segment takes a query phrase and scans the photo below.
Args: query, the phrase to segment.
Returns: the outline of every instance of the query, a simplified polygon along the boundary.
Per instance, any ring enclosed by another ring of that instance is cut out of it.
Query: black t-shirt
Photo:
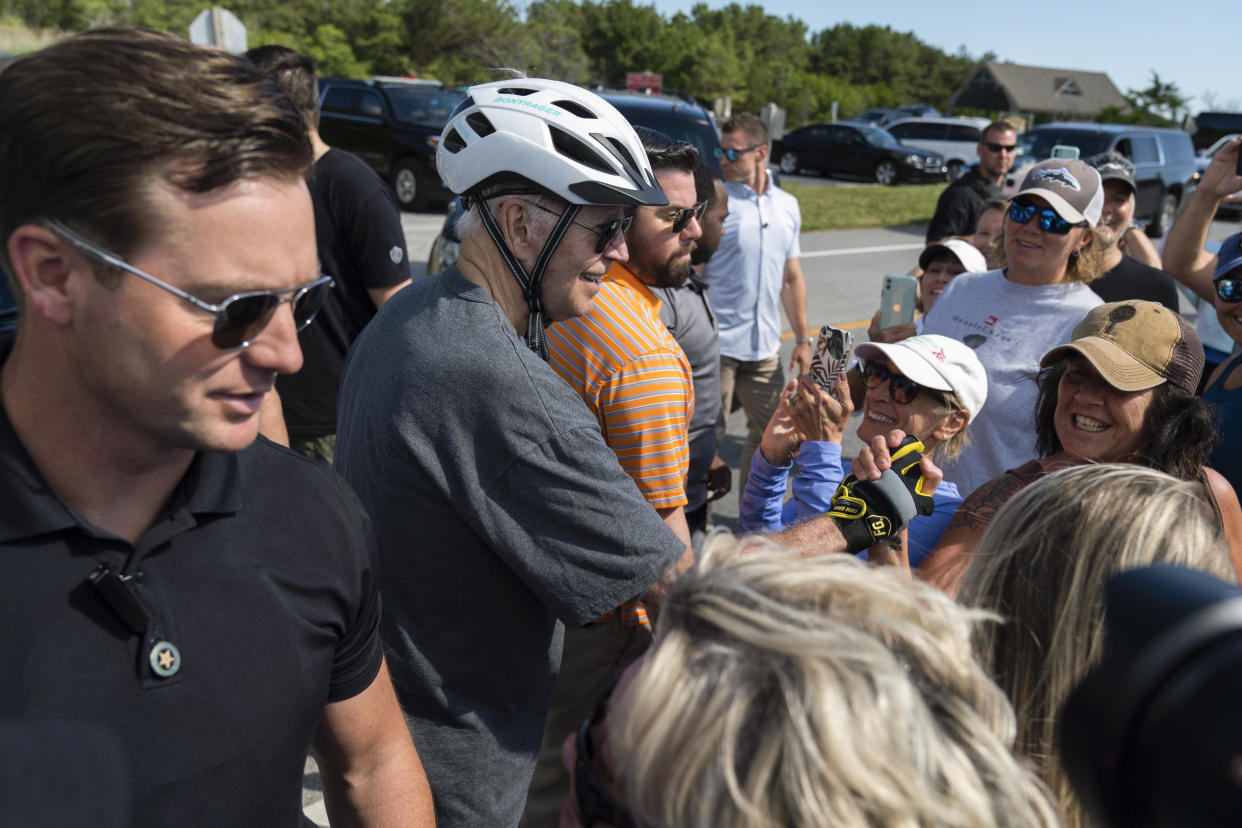
[[[361,330],[377,311],[366,289],[393,286],[411,277],[399,207],[391,190],[360,158],[341,150],[331,149],[316,163],[309,183],[315,215],[318,254],[322,271],[334,278],[336,284],[315,320],[298,335],[305,361],[299,374],[278,377],[277,384],[289,433],[296,436],[317,436],[335,433],[337,396],[346,353]]]
[[[1149,266],[1129,256],[1124,256],[1119,264],[1088,285],[1105,303],[1129,300],[1144,300],[1158,302],[1174,312],[1179,312],[1179,298],[1176,283],[1167,272]]]
[[[131,785],[132,825],[300,826],[301,781],[309,743],[326,703],[356,696],[375,680],[381,659],[374,542],[370,522],[351,490],[334,472],[263,440],[236,454],[200,452],[165,507],[136,547],[86,522],[54,498],[0,408],[0,553],[6,566],[5,597],[0,603],[0,715],[32,723],[102,726],[115,739]],[[102,563],[135,576],[133,587],[153,618],[143,634],[132,632],[86,578]],[[152,662],[153,641],[171,641],[180,652],[180,668],[168,678],[159,677]]]
[[[994,197],[1000,189],[984,179],[976,169],[971,169],[948,186],[939,198],[936,209],[928,228],[926,239],[928,243],[948,237],[973,235],[978,215],[988,199]]]

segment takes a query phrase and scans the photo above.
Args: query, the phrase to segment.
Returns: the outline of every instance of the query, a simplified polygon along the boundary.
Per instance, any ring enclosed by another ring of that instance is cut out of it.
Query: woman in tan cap
[[[959,509],[936,547],[918,568],[922,576],[954,594],[994,514],[1011,496],[1032,482],[1055,470],[1084,464],[1128,462],[1152,467],[1181,479],[1200,481],[1228,542],[1235,568],[1242,573],[1242,509],[1231,486],[1219,473],[1203,465],[1217,437],[1210,407],[1194,394],[1203,368],[1203,350],[1193,328],[1181,317],[1155,302],[1133,300],[1097,306],[1074,330],[1071,342],[1052,349],[1041,359],[1036,424],[1038,457],[976,488]]]

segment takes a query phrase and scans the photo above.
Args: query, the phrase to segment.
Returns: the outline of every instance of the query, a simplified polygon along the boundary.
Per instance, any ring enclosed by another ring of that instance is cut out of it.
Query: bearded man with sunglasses
[[[997,120],[983,129],[977,149],[979,161],[976,166],[950,184],[941,195],[926,234],[926,243],[931,244],[955,237],[969,237],[973,235],[979,214],[989,199],[997,196],[1017,155],[1017,140],[1014,126]]]
[[[318,756],[330,815],[359,824],[432,824],[430,791],[392,690],[379,643],[374,541],[365,513],[342,479],[257,437],[259,405],[278,374],[299,370],[297,330],[310,322],[333,281],[318,271],[310,197],[304,179],[312,152],[294,108],[243,59],[155,32],[107,28],[75,36],[12,62],[0,77],[0,229],[6,242],[2,257],[22,306],[15,341],[0,341],[0,552],[11,566],[0,616],[0,653],[6,665],[0,709],[28,724],[87,723],[113,746],[129,785],[112,793],[130,809],[127,825],[300,825],[301,778],[308,747]],[[58,809],[85,814],[92,806],[57,788],[52,795],[5,804],[5,816],[19,824],[57,822]]]
[[[598,338],[582,343],[557,331],[606,300],[647,318],[640,280],[605,286],[610,269],[630,258],[625,229],[652,225],[683,248],[697,235],[693,200],[669,203],[630,124],[601,97],[563,82],[516,78],[473,86],[447,123],[436,152],[439,171],[448,188],[469,198],[457,264],[416,283],[388,301],[354,344],[341,389],[336,463],[375,517],[384,574],[382,627],[399,696],[428,767],[440,826],[514,826],[521,816],[560,665],[565,627],[580,627],[637,598],[652,612],[679,567],[689,568],[693,555],[642,494],[600,431],[604,421],[546,360],[552,353],[575,348],[601,361],[612,358]],[[670,455],[671,476],[680,488],[685,459],[685,420]],[[679,378],[685,363],[674,342],[654,364]],[[672,391],[683,411],[692,398],[687,368],[684,388]],[[680,502],[661,493],[671,512]]]

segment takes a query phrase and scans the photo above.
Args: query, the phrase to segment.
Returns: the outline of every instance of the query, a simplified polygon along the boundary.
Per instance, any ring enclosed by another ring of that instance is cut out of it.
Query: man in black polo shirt
[[[280,376],[276,383],[291,448],[308,457],[331,464],[334,452],[338,392],[347,351],[361,331],[387,299],[410,283],[408,256],[399,208],[393,191],[361,158],[326,144],[319,135],[318,85],[313,61],[282,45],[268,45],[249,50],[245,55],[288,96],[301,115],[314,152],[314,164],[309,183],[314,211],[316,236],[321,268],[336,281],[314,324],[298,334],[305,361],[299,373]]]
[[[935,212],[927,230],[926,241],[930,244],[954,237],[968,237],[974,234],[978,214],[988,199],[996,196],[1016,157],[1016,132],[1012,126],[1002,121],[990,123],[982,132],[977,151],[980,163],[949,185],[939,198]]]
[[[0,711],[26,723],[90,728],[118,744],[134,825],[297,825],[302,822],[300,777],[309,747],[318,757],[330,814],[342,820],[399,825],[431,824],[430,795],[422,767],[402,721],[381,653],[373,541],[368,518],[346,485],[330,471],[256,438],[259,404],[277,375],[299,369],[298,326],[309,322],[329,286],[317,268],[311,204],[304,179],[312,151],[292,105],[242,59],[153,32],[107,29],[82,34],[10,63],[0,78],[0,232],[7,243],[0,254],[22,307],[16,337],[0,339],[0,550],[6,565],[6,598],[0,605]],[[6,803],[4,818],[23,825],[38,803]]]

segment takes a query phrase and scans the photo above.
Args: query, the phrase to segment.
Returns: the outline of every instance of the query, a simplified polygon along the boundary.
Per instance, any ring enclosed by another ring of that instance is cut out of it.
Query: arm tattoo
[[[1015,494],[1027,485],[1016,476],[1006,473],[975,490],[956,511],[946,529],[946,533],[959,527],[974,533],[982,533],[990,523],[999,509]]]

